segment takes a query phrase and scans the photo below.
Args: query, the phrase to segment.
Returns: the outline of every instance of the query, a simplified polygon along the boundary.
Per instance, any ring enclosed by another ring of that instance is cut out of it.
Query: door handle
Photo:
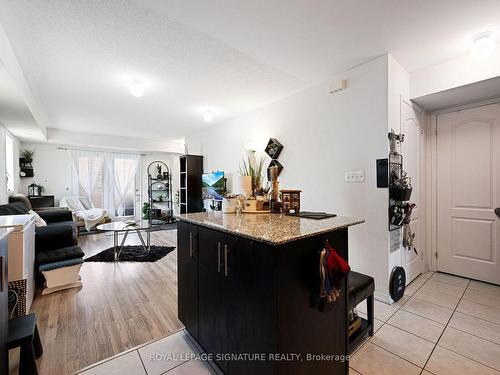
[[[228,253],[229,251],[227,243],[225,246],[224,244],[224,255],[225,273],[226,278],[228,275],[228,269],[229,271],[228,262]]]
[[[218,242],[218,253],[217,268],[219,274],[221,270],[221,244],[222,243]]]
[[[193,257],[193,236],[191,231],[189,234],[189,247],[190,257]]]
[[[494,211],[498,218],[499,217],[500,219],[500,207],[497,208],[496,207]]]

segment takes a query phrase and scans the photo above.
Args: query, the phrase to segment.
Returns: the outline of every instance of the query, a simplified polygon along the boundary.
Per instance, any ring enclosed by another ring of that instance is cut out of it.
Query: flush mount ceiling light
[[[493,33],[489,31],[486,31],[475,36],[472,40],[472,44],[470,49],[470,53],[473,58],[478,59],[482,59],[490,56],[493,52],[495,48],[495,41]]]
[[[129,82],[129,91],[132,96],[137,97],[142,97],[144,94],[144,87],[141,81],[137,80],[133,80]]]
[[[203,113],[203,120],[208,123],[212,122],[214,120],[214,116],[212,112],[208,110]]]

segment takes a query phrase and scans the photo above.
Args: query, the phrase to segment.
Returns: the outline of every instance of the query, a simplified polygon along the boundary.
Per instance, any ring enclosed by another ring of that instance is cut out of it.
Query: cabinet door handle
[[[218,252],[217,269],[220,274],[221,268],[221,244],[222,243],[218,242]]]
[[[228,268],[229,270],[228,263],[228,254],[229,250],[228,249],[228,244],[224,245],[224,262],[225,268],[224,272],[226,277],[228,276]]]
[[[193,257],[193,236],[191,231],[189,234],[189,247],[190,257]]]
[[[5,276],[5,258],[6,257],[2,256],[0,258],[0,274],[1,272],[0,279],[0,292],[4,292]]]

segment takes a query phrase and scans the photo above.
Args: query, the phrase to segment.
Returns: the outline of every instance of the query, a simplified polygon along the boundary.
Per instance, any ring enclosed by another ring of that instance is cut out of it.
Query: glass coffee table
[[[151,246],[150,241],[150,232],[153,227],[163,224],[163,221],[153,220],[127,220],[123,221],[116,221],[98,225],[96,229],[103,232],[113,232],[113,241],[114,257],[115,261],[119,260],[120,254],[124,246],[125,241],[128,235],[131,231],[136,232],[139,238],[145,252],[149,251]],[[119,236],[120,232],[124,234],[120,244],[119,241]],[[146,232],[146,242],[144,239],[142,232]]]

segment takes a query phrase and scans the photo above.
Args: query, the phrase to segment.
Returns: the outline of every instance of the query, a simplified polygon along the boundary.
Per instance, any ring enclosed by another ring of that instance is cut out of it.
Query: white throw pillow
[[[45,220],[38,215],[35,211],[31,210],[30,209],[29,214],[30,214],[34,216],[35,220],[35,226],[39,227],[43,227],[48,225],[47,224]]]

